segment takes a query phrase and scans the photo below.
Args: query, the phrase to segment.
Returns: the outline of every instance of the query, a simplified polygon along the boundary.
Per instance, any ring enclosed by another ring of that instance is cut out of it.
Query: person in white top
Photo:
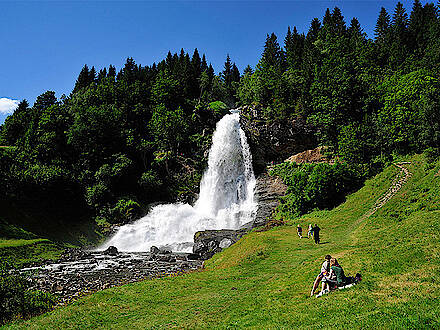
[[[330,262],[331,256],[326,254],[324,262],[322,263],[321,270],[320,274],[317,276],[314,282],[313,287],[311,291],[311,296],[313,296],[323,277],[328,275],[330,271]]]
[[[307,233],[309,240],[313,235],[313,228],[312,224],[309,224],[308,229],[308,233]]]

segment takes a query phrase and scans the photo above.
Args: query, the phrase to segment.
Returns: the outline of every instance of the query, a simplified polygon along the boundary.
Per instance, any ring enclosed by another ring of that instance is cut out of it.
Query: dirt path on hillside
[[[410,164],[410,162],[401,162],[399,163],[394,163],[392,164],[401,170],[396,177],[389,188],[386,193],[379,197],[373,206],[356,221],[356,222],[351,226],[355,228],[360,226],[359,225],[381,208],[404,186],[412,175],[412,174],[404,165]]]

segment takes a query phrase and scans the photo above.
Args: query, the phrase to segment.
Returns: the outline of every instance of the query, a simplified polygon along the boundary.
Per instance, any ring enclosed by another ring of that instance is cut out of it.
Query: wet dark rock
[[[305,120],[300,118],[291,120],[279,120],[267,121],[263,115],[263,108],[260,106],[244,106],[240,108],[240,125],[246,135],[252,155],[255,174],[262,174],[265,170],[268,163],[275,162],[281,162],[292,155],[306,150],[315,148],[317,145],[314,128],[307,124]]]
[[[173,252],[167,248],[160,248],[158,253],[161,254],[170,254]]]
[[[187,255],[187,260],[198,260],[200,259],[200,255],[199,254],[191,253]]]
[[[272,217],[272,215],[279,203],[281,197],[285,195],[287,190],[287,185],[285,185],[279,177],[275,176],[271,176],[267,173],[263,173],[258,176],[256,180],[255,196],[254,197],[258,204],[256,214],[254,220],[244,225],[243,228],[249,229],[265,225]]]
[[[221,230],[209,230],[196,232],[194,236],[194,240],[193,253],[200,256],[201,259],[204,260],[211,258],[214,254],[219,252],[233,244],[239,240],[247,231],[246,229],[234,230],[223,229]]]
[[[153,245],[150,249],[150,252],[153,254],[158,254],[160,251],[158,247],[154,246]]]
[[[84,260],[90,258],[90,252],[85,251],[78,248],[69,248],[64,251],[59,260],[59,261],[63,262]],[[49,264],[50,262],[46,263]]]
[[[118,255],[118,249],[114,246],[110,246],[102,253],[104,254],[112,256],[114,256]]]

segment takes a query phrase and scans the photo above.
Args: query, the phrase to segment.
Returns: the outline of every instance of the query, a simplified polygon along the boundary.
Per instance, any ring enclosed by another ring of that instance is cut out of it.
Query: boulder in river
[[[194,236],[194,240],[193,253],[199,255],[201,259],[205,260],[211,258],[214,254],[219,252],[233,244],[239,240],[239,239],[248,231],[244,229],[240,230],[233,230],[224,229],[220,230],[209,230],[196,232]]]
[[[155,246],[151,246],[150,251],[150,253],[154,254],[158,254],[160,251],[160,249],[159,248]]]
[[[112,256],[114,256],[118,255],[118,249],[114,246],[110,246],[102,253],[104,254]]]

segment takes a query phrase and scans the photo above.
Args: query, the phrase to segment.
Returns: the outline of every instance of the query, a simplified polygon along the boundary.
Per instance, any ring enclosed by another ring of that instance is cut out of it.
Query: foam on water
[[[199,198],[193,206],[181,203],[160,205],[156,206],[144,217],[131,224],[122,226],[113,237],[99,248],[104,249],[112,245],[123,251],[149,251],[151,246],[166,246],[174,251],[180,251],[191,252],[193,236],[196,231],[211,229],[237,229],[242,225],[253,220],[256,209],[254,198],[255,179],[252,167],[252,159],[246,137],[239,124],[239,113],[233,113],[225,116],[218,122],[214,133],[208,160],[208,167],[201,181]]]

